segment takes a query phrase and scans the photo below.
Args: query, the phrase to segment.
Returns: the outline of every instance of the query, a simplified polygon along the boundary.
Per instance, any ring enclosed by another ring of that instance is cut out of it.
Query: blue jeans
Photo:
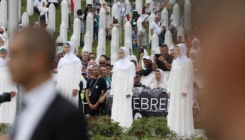
[[[98,27],[94,27],[94,32],[93,36],[94,40],[97,39],[98,39],[98,31],[99,25]],[[95,37],[96,35],[96,39]]]

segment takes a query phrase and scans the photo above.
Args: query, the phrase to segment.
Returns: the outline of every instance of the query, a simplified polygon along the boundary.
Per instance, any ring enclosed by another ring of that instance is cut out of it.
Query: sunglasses
[[[100,64],[106,64],[106,62],[100,62]]]

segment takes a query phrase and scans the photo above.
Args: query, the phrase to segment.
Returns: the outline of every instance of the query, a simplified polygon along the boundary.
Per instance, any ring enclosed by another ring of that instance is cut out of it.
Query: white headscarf
[[[168,87],[168,83],[167,83],[165,78],[164,77],[164,73],[161,69],[157,69],[156,71],[160,71],[161,77],[160,81],[155,80],[155,83],[154,81],[151,85],[150,83],[150,88],[153,89],[158,87],[159,85],[162,89],[163,88],[167,89]]]
[[[129,49],[126,47],[121,47],[120,49],[124,51],[125,57],[122,59],[118,59],[120,60],[115,63],[117,69],[125,70],[130,69],[128,68],[132,65],[132,61],[131,63],[128,57],[129,57]]]
[[[74,46],[72,42],[68,42],[63,45],[66,45],[70,46],[70,51],[67,55],[66,53],[63,58],[61,58],[58,64],[58,67],[60,67],[66,64],[69,64],[80,61],[80,59],[76,56],[74,54]]]
[[[179,47],[180,50],[182,55],[179,57],[178,55],[176,60],[175,60],[178,65],[182,65],[186,63],[189,59],[186,55],[187,48],[185,44],[181,43],[175,46]]]
[[[197,38],[196,38],[192,40],[192,47],[190,52],[191,54],[191,51],[195,50],[198,54],[200,51],[200,40]],[[194,43],[195,41],[198,45],[197,48],[194,48]]]
[[[7,65],[9,60],[8,53],[8,49],[5,45],[4,47],[2,47],[1,46],[0,51],[3,49],[5,49],[7,51],[7,55],[5,59],[4,59],[0,57],[0,67],[8,66]]]

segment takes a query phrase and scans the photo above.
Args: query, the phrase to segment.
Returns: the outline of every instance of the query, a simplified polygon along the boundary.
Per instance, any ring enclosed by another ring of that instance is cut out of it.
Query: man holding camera
[[[154,71],[158,69],[158,68],[164,71],[170,71],[171,69],[172,64],[174,57],[170,55],[169,56],[168,50],[169,52],[168,47],[166,44],[162,44],[164,45],[160,46],[160,50],[161,54],[159,55],[155,55],[154,60],[155,58],[155,60],[152,66],[152,70]]]

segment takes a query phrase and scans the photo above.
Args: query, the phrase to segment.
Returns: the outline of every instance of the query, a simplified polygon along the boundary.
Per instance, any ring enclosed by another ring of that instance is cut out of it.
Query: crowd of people
[[[132,43],[133,49],[137,49],[138,53],[138,59],[130,57],[132,54],[128,47],[120,47],[118,53],[119,60],[112,64],[109,56],[101,55],[97,61],[95,53],[83,51],[80,56],[78,55],[72,42],[67,42],[63,44],[63,52],[56,52],[55,58],[52,62],[52,74],[56,76],[55,82],[57,90],[61,96],[77,107],[80,111],[93,116],[105,115],[106,109],[105,104],[106,96],[109,90],[113,98],[113,102],[111,116],[112,120],[119,123],[119,125],[125,128],[129,128],[133,123],[131,101],[132,103],[132,87],[140,87],[152,89],[167,89],[167,93],[170,100],[168,115],[168,124],[171,130],[175,131],[180,136],[184,136],[189,137],[194,131],[192,107],[193,101],[193,87],[198,69],[198,57],[200,50],[200,42],[196,34],[191,35],[189,39],[183,40],[183,36],[177,36],[176,29],[170,14],[169,19],[171,21],[167,30],[162,23],[160,13],[162,9],[166,8],[169,10],[171,6],[167,0],[161,1],[153,0],[153,11],[148,10],[150,3],[146,3],[142,10],[141,16],[135,8],[135,3],[132,3],[131,11],[127,11],[127,5],[124,0],[117,1],[119,11],[118,16],[111,17],[111,9],[106,2],[88,4],[84,12],[80,8],[75,16],[81,20],[81,34],[84,32],[86,17],[90,11],[94,16],[94,42],[98,42],[99,10],[102,6],[106,11],[106,32],[107,40],[111,38],[111,28],[115,26],[121,31],[124,31],[125,20],[129,20],[133,28],[132,35]],[[13,123],[15,119],[16,108],[16,94],[18,94],[16,84],[11,81],[9,69],[7,63],[12,60],[9,56],[9,44],[4,35],[4,27],[1,27],[0,44],[0,50],[1,54],[0,61],[0,94],[4,92],[11,92],[12,102],[0,106],[0,123]],[[35,0],[34,5],[34,11],[40,15],[40,21],[44,21],[47,10],[46,6],[53,2],[58,6],[58,2],[51,0],[47,3],[42,0]],[[152,44],[147,42],[147,26],[149,26],[151,35],[157,34],[159,38],[159,53],[153,51],[149,56],[148,51]],[[166,30],[172,31],[174,48],[168,48],[171,47],[163,43]],[[149,76],[152,72],[155,75],[149,85],[144,85],[141,78]],[[154,22],[148,23],[147,17],[152,11],[156,14]],[[137,23],[139,16],[143,18],[139,31]],[[45,22],[38,22],[33,26],[39,30],[39,25],[45,25]],[[163,76],[165,71],[171,72],[168,80]],[[20,24],[19,29],[21,35],[22,29]],[[120,37],[120,46],[122,42],[121,35]],[[22,82],[14,81],[22,84]]]

